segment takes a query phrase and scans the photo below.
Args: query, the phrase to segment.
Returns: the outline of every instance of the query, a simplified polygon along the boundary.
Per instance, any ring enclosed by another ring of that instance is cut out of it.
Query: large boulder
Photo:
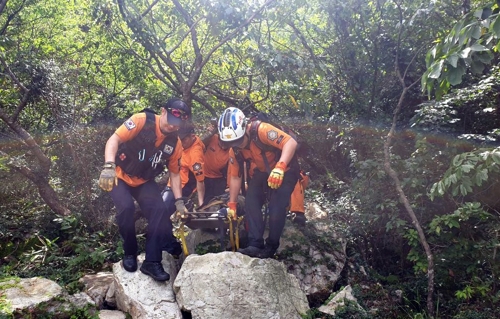
[[[303,228],[299,228],[288,224],[285,228],[281,238],[281,242],[278,251],[278,257],[286,266],[289,273],[294,274],[300,283],[302,290],[309,296],[316,294],[329,294],[339,278],[346,263],[346,245],[347,241],[343,238],[337,235],[329,223],[325,221],[316,221],[308,224]]]
[[[113,272],[115,280],[114,285],[114,291],[117,308],[122,311],[130,314],[133,319],[182,319],[182,314],[176,302],[175,295],[172,288],[172,283],[176,277],[179,266],[174,258],[169,254],[163,251],[163,256],[162,263],[164,268],[171,276],[170,280],[166,282],[159,282],[144,274],[138,270],[135,272],[127,272],[119,262],[113,265]],[[138,257],[139,263],[139,269],[144,259],[144,253]]]
[[[1,303],[0,312],[0,318],[6,317],[11,318],[36,318],[42,316],[58,319],[70,318],[74,312],[86,308],[89,314],[97,313],[94,302],[87,294],[83,293],[68,295],[63,288],[53,281],[48,279],[37,277],[33,278],[10,278],[6,280],[0,281],[0,299]]]
[[[201,256],[191,255],[186,258],[179,273],[174,281],[174,290],[177,298],[177,302],[183,310],[191,312],[192,318],[240,318],[265,319],[276,318],[299,319],[307,312],[309,308],[306,296],[300,288],[297,279],[292,275],[288,274],[283,263],[270,259],[254,259],[239,253],[227,252],[214,254],[212,253]]]
[[[289,273],[293,274],[299,281],[301,289],[309,296],[328,296],[331,292],[333,287],[340,277],[346,263],[346,245],[347,241],[335,232],[331,221],[325,220],[317,220],[307,223],[306,227],[300,227],[287,221],[281,238],[281,242],[278,251],[278,260],[284,263]],[[212,252],[220,249],[219,236],[217,232],[198,229],[189,233],[186,237],[187,244],[190,254],[199,251],[207,251]],[[245,240],[245,235],[240,233],[240,239]],[[263,237],[267,237],[267,228]],[[230,246],[225,248],[230,251]]]

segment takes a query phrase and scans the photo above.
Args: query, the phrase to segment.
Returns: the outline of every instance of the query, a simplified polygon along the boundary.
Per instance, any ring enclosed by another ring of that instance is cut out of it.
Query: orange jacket
[[[189,179],[189,170],[193,173],[197,181],[200,182],[204,181],[205,177],[205,160],[204,151],[205,147],[203,143],[200,138],[196,135],[195,141],[190,147],[182,151],[181,165],[180,169],[182,188],[186,185]]]
[[[277,149],[282,150],[284,145],[293,137],[268,123],[262,122],[259,126],[257,131],[258,137],[263,144],[270,145]],[[245,160],[250,160],[250,174],[253,174],[254,167],[255,168],[262,172],[266,172],[266,166],[263,159],[262,154],[263,151],[258,147],[254,141],[251,141],[248,148],[243,149],[239,151]],[[233,149],[229,151],[229,170],[228,174],[232,176],[239,176],[239,164],[236,159]],[[272,170],[280,158],[275,158],[277,154],[273,151],[269,151],[264,153]],[[251,123],[247,125],[247,132],[249,132],[251,125]]]
[[[146,113],[138,113],[131,116],[126,122],[132,128],[128,129],[123,123],[115,132],[119,137],[122,142],[126,142],[135,138],[145,125],[146,121]],[[175,173],[179,173],[180,169],[179,162],[182,152],[182,145],[178,139],[174,152],[170,157],[167,166],[169,171]],[[125,174],[119,166],[117,166],[116,171],[117,177],[123,180],[127,184],[134,187],[144,184],[147,181],[141,178]],[[156,131],[156,137],[155,146],[159,146],[166,137],[161,133],[159,126],[159,116],[155,114]]]
[[[219,142],[219,135],[215,133],[210,139],[206,148],[205,153],[205,167],[204,165],[205,172],[205,176],[209,178],[219,178],[224,177],[223,170],[227,168],[229,157],[229,150],[225,150],[220,147]]]

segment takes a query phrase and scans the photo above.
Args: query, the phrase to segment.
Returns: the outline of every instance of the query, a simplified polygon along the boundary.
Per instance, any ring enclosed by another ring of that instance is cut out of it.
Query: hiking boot
[[[129,272],[135,272],[137,269],[137,259],[135,255],[125,255],[122,260],[122,264],[124,269]]]
[[[259,256],[259,258],[265,259],[266,258],[273,258],[276,253],[277,249],[266,245],[264,249],[261,252]]]
[[[237,252],[249,256],[249,257],[260,258],[261,255],[263,251],[264,250],[254,246],[247,246],[249,247],[237,249]]]
[[[296,212],[294,214],[295,216],[292,221],[296,224],[300,226],[305,226],[307,219],[304,213]]]
[[[140,269],[141,272],[149,276],[158,281],[167,281],[170,279],[170,275],[166,272],[165,272],[161,263],[162,262],[154,262],[144,261]]]

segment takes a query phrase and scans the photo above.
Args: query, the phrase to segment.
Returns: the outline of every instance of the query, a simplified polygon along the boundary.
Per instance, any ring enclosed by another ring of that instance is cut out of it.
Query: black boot
[[[277,248],[267,245],[266,245],[259,256],[259,258],[273,258],[276,253],[277,249]]]
[[[245,255],[246,255],[250,257],[260,258],[262,257],[260,257],[263,251],[264,250],[254,246],[247,246],[249,247],[237,249],[239,250],[236,251],[238,252]]]
[[[295,217],[294,217],[292,221],[296,224],[303,227],[304,226],[306,225],[307,218],[306,218],[304,213],[298,212],[294,212]]]
[[[122,264],[123,266],[126,271],[131,272],[135,272],[137,269],[137,259],[135,255],[126,255],[123,257]]]
[[[170,279],[170,275],[166,272],[165,272],[161,263],[162,262],[154,262],[144,261],[140,269],[141,272],[149,276],[158,281],[167,281]]]

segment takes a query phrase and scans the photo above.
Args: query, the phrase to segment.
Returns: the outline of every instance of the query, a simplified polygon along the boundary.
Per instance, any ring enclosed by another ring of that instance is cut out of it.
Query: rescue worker
[[[205,197],[204,150],[204,145],[200,138],[195,133],[195,129],[192,122],[188,122],[179,129],[179,137],[182,147],[182,157],[180,163],[180,171],[182,190],[182,198],[189,198],[196,188],[197,191],[198,202],[199,206],[203,205],[204,195]],[[171,188],[167,187],[162,195],[165,204],[170,215],[174,213],[176,209],[175,202],[176,197]],[[180,243],[175,244],[175,249],[179,255],[182,251]]]
[[[122,265],[126,271],[133,272],[137,271],[137,252],[138,248],[135,230],[135,211],[134,198],[148,221],[145,250],[145,259],[140,268],[141,272],[159,281],[166,281],[170,279],[170,275],[162,268],[162,244],[166,241],[175,241],[172,232],[172,225],[161,196],[161,192],[154,178],[163,171],[166,165],[170,173],[173,193],[177,199],[182,197],[179,161],[182,153],[182,147],[177,135],[177,131],[182,123],[191,117],[191,109],[186,103],[177,98],[169,99],[161,109],[161,115],[157,115],[149,110],[133,115],[120,126],[108,140],[105,147],[105,163],[99,179],[99,186],[110,193],[117,211],[116,219],[123,242],[124,255]],[[176,200],[175,207],[183,213],[186,209],[183,200]]]
[[[205,146],[205,191],[204,204],[208,204],[211,199],[224,193],[227,187],[227,170],[229,158],[229,148],[223,146],[216,131],[217,131],[216,127],[212,127],[211,130],[210,135],[203,139]]]
[[[304,171],[300,170],[300,176],[298,181],[296,184],[291,196],[289,212],[294,216],[292,221],[300,226],[304,226],[307,220],[305,216],[304,198],[305,194],[305,190],[309,182],[309,177]]]
[[[249,162],[250,172],[250,177],[245,200],[246,221],[248,222],[248,246],[237,251],[250,257],[265,258],[273,257],[279,247],[280,239],[284,226],[291,195],[299,176],[299,168],[295,153],[297,143],[292,137],[281,130],[265,122],[252,122],[248,123],[243,112],[237,108],[231,107],[226,109],[220,117],[218,123],[218,128],[220,139],[225,147],[231,147],[229,154],[230,198],[228,214],[232,219],[236,216],[237,198],[241,188],[242,171],[240,169],[242,159]],[[265,226],[262,212],[267,196],[269,200],[268,206],[269,214],[269,235],[264,243],[263,235]],[[270,150],[259,149],[258,143],[267,146]]]

